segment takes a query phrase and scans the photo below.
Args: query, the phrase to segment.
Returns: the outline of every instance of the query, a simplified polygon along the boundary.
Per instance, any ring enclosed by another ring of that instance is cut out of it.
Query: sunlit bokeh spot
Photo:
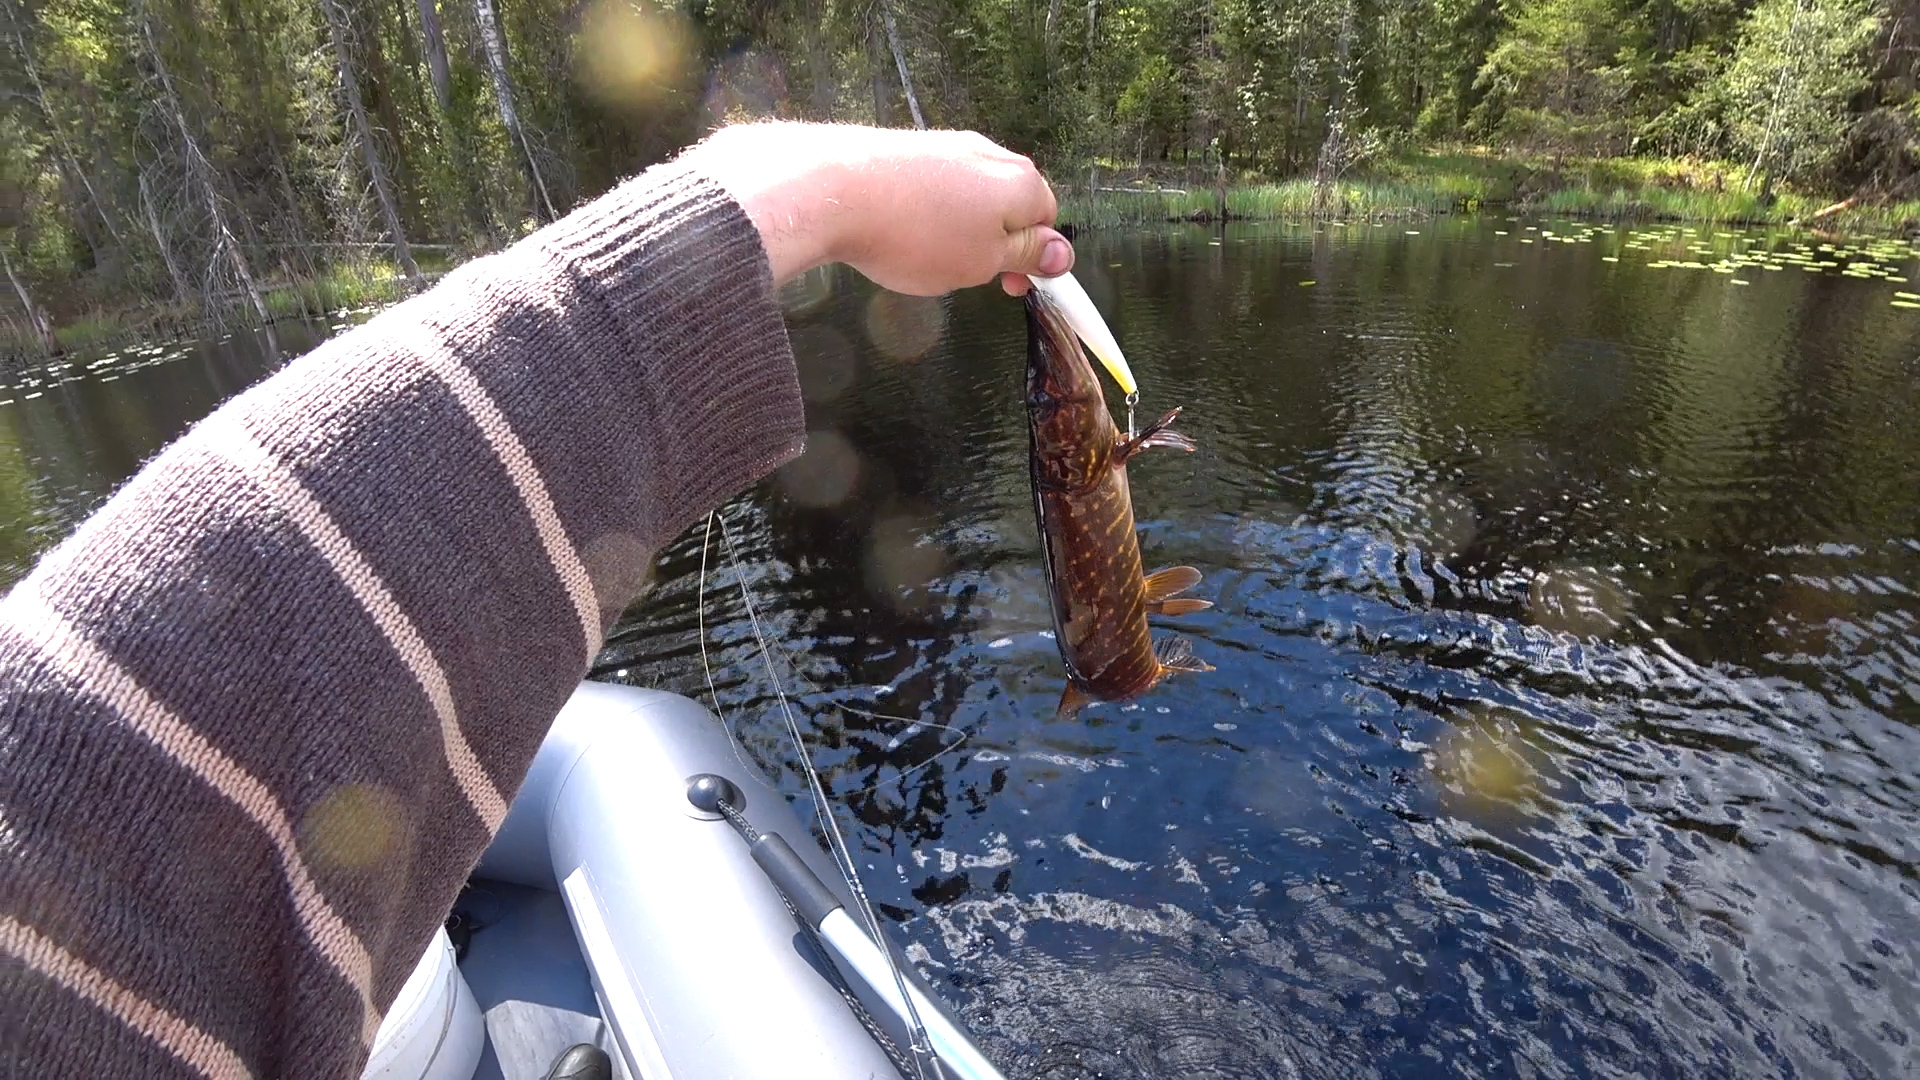
[[[300,827],[302,851],[317,864],[341,869],[364,869],[390,858],[400,846],[405,828],[399,799],[381,787],[362,783],[350,783],[339,786],[307,810]]]
[[[192,583],[191,592],[183,593],[169,613],[169,620],[181,628],[218,628],[223,626],[246,600],[247,584],[238,574],[215,568],[209,570]]]
[[[1261,815],[1268,827],[1278,827],[1311,818],[1325,796],[1321,784],[1306,763],[1270,747],[1255,747],[1240,757],[1238,766],[1223,786],[1223,802],[1230,808],[1247,810]]]
[[[1818,654],[1828,652],[1836,626],[1853,617],[1859,606],[1859,594],[1835,587],[1823,579],[1789,578],[1778,587],[1770,612],[1769,625],[1773,632],[1781,637],[1789,649],[1804,654]]]
[[[799,380],[805,401],[822,405],[835,400],[857,381],[858,362],[852,346],[839,331],[827,326],[808,326],[796,330],[791,337],[792,350],[797,362]]]
[[[1606,637],[1624,622],[1631,610],[1631,598],[1625,587],[1598,569],[1579,566],[1559,566],[1538,572],[1529,583],[1528,613],[1536,624],[1551,630],[1582,636]]]
[[[1497,440],[1483,451],[1479,466],[1498,492],[1515,499],[1523,498],[1535,490],[1541,477],[1558,471],[1546,448],[1537,441],[1525,436],[1516,435]]]
[[[1425,492],[1416,498],[1412,507],[1412,520],[1409,524],[1411,539],[1439,558],[1448,558],[1458,554],[1472,543],[1479,531],[1478,514],[1472,502],[1463,495],[1450,489],[1442,488]]]
[[[1474,818],[1484,817],[1491,811],[1510,809],[1531,791],[1536,775],[1527,758],[1524,743],[1516,725],[1485,708],[1476,708],[1456,726],[1449,726],[1440,733],[1428,761],[1443,790],[1442,803],[1452,813]]]
[[[685,17],[673,8],[657,6],[645,0],[598,0],[584,15],[576,43],[577,77],[592,96],[613,107],[647,106],[671,94],[690,77],[694,55],[692,37]]]
[[[813,312],[836,295],[839,271],[837,263],[811,268],[780,287],[777,294],[777,299],[783,311],[790,316],[801,316]]]
[[[932,350],[939,342],[945,330],[946,311],[939,298],[910,296],[888,291],[878,291],[870,300],[866,310],[865,325],[870,341],[885,357],[901,361],[917,359]]]
[[[845,501],[857,486],[861,473],[861,458],[850,442],[836,430],[822,430],[809,433],[805,453],[779,471],[776,481],[781,490],[795,503],[812,508],[835,506]]]
[[[787,100],[787,88],[784,68],[778,59],[759,52],[748,51],[728,57],[709,75],[703,101],[703,110],[707,127],[714,128],[727,124],[774,118],[784,113]]]
[[[653,567],[652,552],[635,534],[615,531],[596,537],[587,543],[580,554],[604,619],[610,614],[615,616],[646,588]]]
[[[918,523],[911,517],[895,516],[876,521],[870,534],[864,566],[869,585],[875,592],[892,597],[899,603],[911,602],[911,591],[924,586],[939,576],[946,568],[946,554],[939,545],[923,537]]]
[[[1037,633],[1051,628],[1050,603],[1043,578],[1037,567],[1003,567],[967,575],[976,589],[968,605],[968,615],[976,621],[975,639],[984,643],[1003,642],[998,648],[1008,648],[1019,638],[1024,647],[1030,647],[1038,640]],[[1052,642],[1042,642],[1051,655]],[[969,561],[962,552],[958,561]]]

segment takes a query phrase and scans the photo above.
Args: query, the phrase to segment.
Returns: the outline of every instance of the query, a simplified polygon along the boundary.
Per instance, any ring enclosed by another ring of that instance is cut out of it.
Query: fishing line
[[[707,637],[704,619],[708,551],[713,527],[718,512],[709,512],[701,549],[701,560],[696,599],[696,620],[703,672],[712,704],[737,764],[748,770],[756,768],[748,760],[744,748],[736,737],[719,698],[707,649]]]
[[[829,701],[827,705],[842,712],[878,720],[885,720],[907,725],[909,731],[892,737],[886,749],[891,750],[904,744],[904,740],[912,735],[915,728],[932,729],[947,732],[956,736],[954,741],[912,765],[899,770],[898,775],[890,780],[878,780],[847,792],[848,795],[876,792],[883,784],[903,781],[950,753],[957,750],[971,735],[957,726],[931,721],[912,719],[860,708],[845,703]]]
[[[710,525],[717,522],[722,541],[733,565],[745,609],[793,746],[800,760],[816,810],[823,820],[831,851],[854,898],[866,932],[884,958],[899,997],[905,1007],[910,1046],[919,1080],[928,1080],[927,1065],[931,1062],[933,1078],[946,1075],[931,1049],[926,1029],[862,884],[858,870],[813,763],[797,719],[777,673],[744,574],[739,573],[740,561],[724,519],[716,512],[710,515]]]
[[[703,672],[713,709],[720,722],[736,762],[746,769],[757,769],[745,747],[736,736],[718,695],[709,654],[704,616],[710,542],[717,511],[709,512],[703,536],[696,599],[696,621]],[[952,742],[912,765],[900,769],[896,777],[878,780],[847,791],[842,797],[871,793],[890,783],[902,782],[960,747],[972,734],[955,725],[862,709],[843,702],[828,700],[824,705],[841,712],[894,723],[910,729],[916,727],[940,730],[956,737]],[[830,693],[800,672],[798,664],[789,655],[786,662],[793,676],[823,696]],[[744,582],[744,575],[736,559],[734,566],[737,580]],[[889,747],[897,746],[906,735],[894,734]],[[756,643],[764,652],[768,643],[762,638]]]

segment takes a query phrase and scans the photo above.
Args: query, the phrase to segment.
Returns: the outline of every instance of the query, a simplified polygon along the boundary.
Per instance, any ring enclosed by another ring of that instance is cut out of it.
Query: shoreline
[[[1743,187],[1741,167],[1723,162],[1629,158],[1560,160],[1470,148],[1406,152],[1378,160],[1362,172],[1333,182],[1330,199],[1316,207],[1315,184],[1307,178],[1272,181],[1242,176],[1225,187],[1225,221],[1402,220],[1488,212],[1615,222],[1669,222],[1798,229],[1825,235],[1893,236],[1920,233],[1920,200],[1867,206],[1854,200],[1783,190],[1767,205]],[[1058,219],[1065,229],[1087,231],[1178,223],[1220,224],[1220,189],[1167,167],[1156,170],[1110,170],[1094,190],[1062,186]],[[257,322],[242,300],[217,309],[146,303],[96,310],[55,327],[61,355],[190,335],[223,325],[254,326]],[[262,293],[273,321],[321,317],[342,309],[396,301],[411,291],[393,263],[374,258],[331,267],[315,281],[275,282]],[[0,364],[21,367],[49,358],[35,338],[0,327]],[[446,259],[427,272],[429,283],[457,263]]]
[[[1780,191],[1766,204],[1745,185],[1742,167],[1729,163],[1655,158],[1549,159],[1471,148],[1407,152],[1380,160],[1363,171],[1333,181],[1331,199],[1317,207],[1312,179],[1230,181],[1225,191],[1225,220],[1260,221],[1358,217],[1400,219],[1500,209],[1525,216],[1553,216],[1622,222],[1672,222],[1804,229],[1842,235],[1890,236],[1920,232],[1920,200],[1873,205],[1835,194]],[[1125,171],[1090,193],[1084,185],[1061,196],[1060,221],[1087,229],[1163,223],[1220,223],[1220,190],[1213,184],[1170,179],[1167,173],[1129,177]]]
[[[64,355],[203,334],[224,327],[252,328],[261,325],[247,300],[238,296],[217,307],[186,308],[176,304],[139,304],[93,311],[53,328],[60,351],[49,355],[30,334],[0,329],[0,366],[22,367]],[[374,258],[360,263],[331,267],[322,277],[307,281],[279,281],[263,284],[261,295],[269,314],[269,326],[283,321],[320,319],[346,309],[396,302],[412,294],[396,264]],[[429,286],[454,264],[422,271]]]

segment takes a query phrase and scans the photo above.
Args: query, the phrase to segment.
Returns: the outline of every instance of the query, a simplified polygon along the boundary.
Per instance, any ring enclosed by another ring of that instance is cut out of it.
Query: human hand
[[[772,123],[726,127],[688,152],[687,159],[730,190],[760,231],[777,284],[826,262],[845,261],[882,286],[907,294],[934,295],[999,278],[1004,289],[1015,296],[1027,292],[1027,274],[1054,276],[1072,268],[1073,248],[1051,225],[1058,209],[1052,192],[1030,161],[972,132],[891,130],[840,125]]]

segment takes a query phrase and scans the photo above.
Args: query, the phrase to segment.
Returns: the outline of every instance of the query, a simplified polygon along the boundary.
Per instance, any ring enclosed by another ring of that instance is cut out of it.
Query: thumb
[[[1066,272],[1073,266],[1074,255],[1071,245],[1060,233],[1048,226],[1036,225],[1008,234],[1006,238],[1001,272],[1053,277]]]

